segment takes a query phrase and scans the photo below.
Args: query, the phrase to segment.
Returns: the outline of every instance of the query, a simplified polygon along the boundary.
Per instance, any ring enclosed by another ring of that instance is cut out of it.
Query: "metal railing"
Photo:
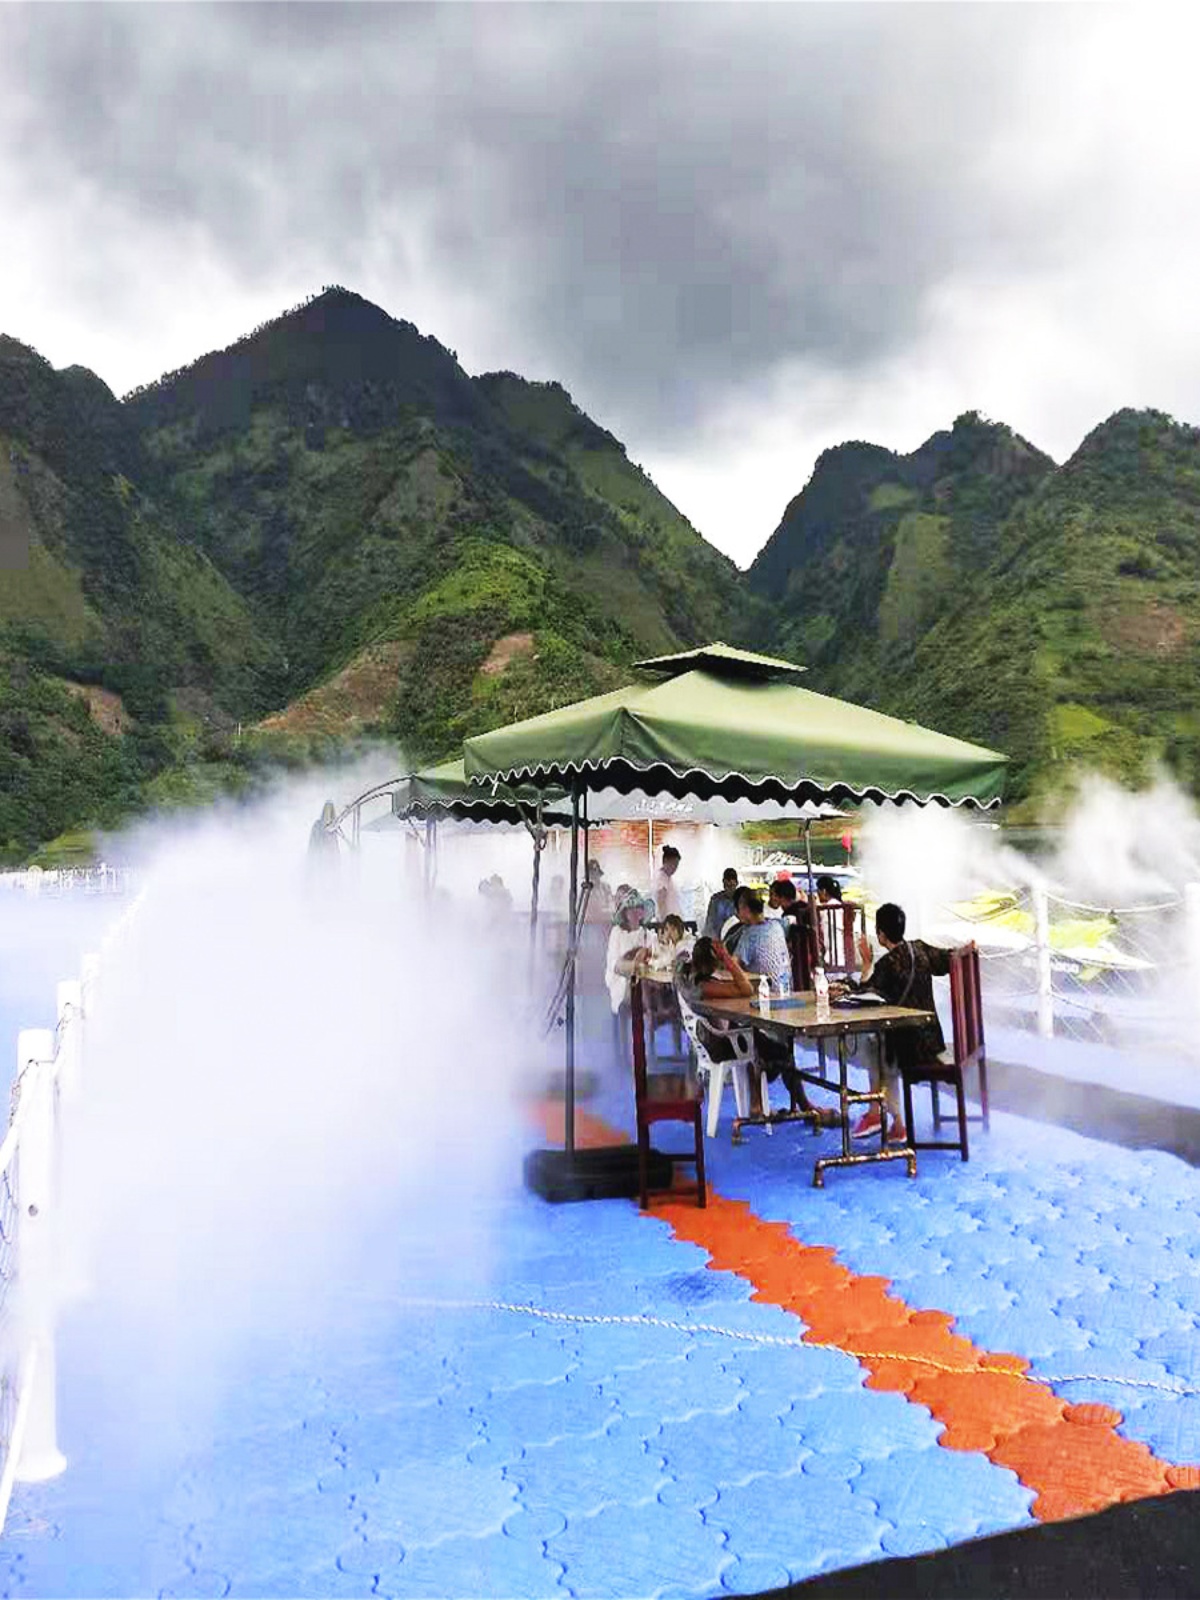
[[[85,1072],[87,1042],[105,968],[142,902],[140,894],[106,934],[98,954],[84,956],[80,978],[61,981],[56,989],[57,1024],[54,1029],[25,1029],[18,1033],[16,1071],[11,1091],[9,1124],[0,1146],[0,1533],[4,1528],[14,1484],[46,1481],[63,1471],[67,1462],[58,1448],[55,1333],[62,1279],[58,1231],[62,1129]]]
[[[939,908],[938,931],[974,938],[987,965],[986,1002],[990,1019],[1040,1035],[1115,1046],[1152,1043],[1189,1044],[1189,1029],[1182,1027],[1179,1009],[1165,1002],[1170,994],[1189,992],[1200,978],[1200,884],[1137,904],[1108,906],[1075,899],[1047,882],[997,898],[993,906],[972,911],[961,906]]]
[[[67,894],[102,895],[121,896],[130,893],[134,887],[134,875],[129,869],[102,864],[94,867],[49,868],[33,867],[16,871],[0,872],[0,891],[50,897]]]

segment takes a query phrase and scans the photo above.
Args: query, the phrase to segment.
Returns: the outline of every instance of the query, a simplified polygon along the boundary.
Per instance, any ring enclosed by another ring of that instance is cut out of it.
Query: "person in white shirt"
[[[668,916],[682,917],[682,902],[674,880],[681,858],[679,850],[668,844],[662,850],[662,864],[655,883],[655,900],[658,920],[661,924]]]
[[[630,889],[617,904],[606,951],[605,978],[613,1014],[618,1014],[629,998],[630,976],[651,960],[653,940],[644,923],[653,913],[653,903]]]

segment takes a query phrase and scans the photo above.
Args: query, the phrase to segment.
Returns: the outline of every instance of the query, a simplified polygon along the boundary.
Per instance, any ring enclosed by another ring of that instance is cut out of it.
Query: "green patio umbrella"
[[[991,807],[1001,800],[1007,758],[990,750],[806,689],[800,683],[804,669],[789,662],[717,644],[638,663],[643,681],[465,741],[464,771],[469,779],[569,790],[572,800],[571,927],[576,930],[580,808],[589,792],[607,788],[620,792],[762,801],[859,802],[864,800]],[[541,1152],[534,1185],[559,1196],[597,1193],[594,1154],[574,1151],[574,1001],[573,940],[566,996],[566,1149],[560,1153]],[[612,1152],[611,1169],[620,1169],[620,1152]],[[624,1179],[633,1186],[632,1162]]]
[[[718,645],[638,664],[648,680],[467,740],[463,749],[467,777],[569,790],[576,787],[708,798],[846,803],[867,800],[989,807],[1001,799],[1007,758],[992,751],[802,687],[802,667]]]

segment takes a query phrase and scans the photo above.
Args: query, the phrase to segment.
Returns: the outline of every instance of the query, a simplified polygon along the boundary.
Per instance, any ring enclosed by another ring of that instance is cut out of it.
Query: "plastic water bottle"
[[[757,1008],[764,1013],[768,1012],[770,1007],[770,986],[768,978],[764,975],[760,975],[757,984]]]
[[[829,983],[824,967],[817,967],[814,974],[814,981],[816,1016],[819,1021],[829,1020],[830,1013]]]

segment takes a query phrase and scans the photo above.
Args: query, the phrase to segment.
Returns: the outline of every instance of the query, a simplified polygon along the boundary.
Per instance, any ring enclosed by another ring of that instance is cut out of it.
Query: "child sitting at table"
[[[693,941],[682,918],[674,914],[669,914],[660,924],[654,962],[656,966],[672,970],[679,956],[690,953],[693,945]]]
[[[704,937],[697,940],[690,957],[681,957],[676,966],[676,986],[683,1001],[694,1011],[707,1000],[753,997],[758,984],[721,942]],[[822,1127],[838,1126],[841,1117],[833,1107],[819,1109],[811,1105],[796,1069],[791,1041],[754,1027],[755,1054],[769,1082],[781,1077],[788,1089],[791,1109],[816,1114]],[[732,1059],[732,1045],[721,1037],[719,1029],[702,1017],[697,1017],[701,1042],[715,1061]],[[759,1083],[751,1076],[751,1114],[758,1116],[768,1109],[762,1104]],[[717,977],[718,969],[724,969],[725,978]]]

